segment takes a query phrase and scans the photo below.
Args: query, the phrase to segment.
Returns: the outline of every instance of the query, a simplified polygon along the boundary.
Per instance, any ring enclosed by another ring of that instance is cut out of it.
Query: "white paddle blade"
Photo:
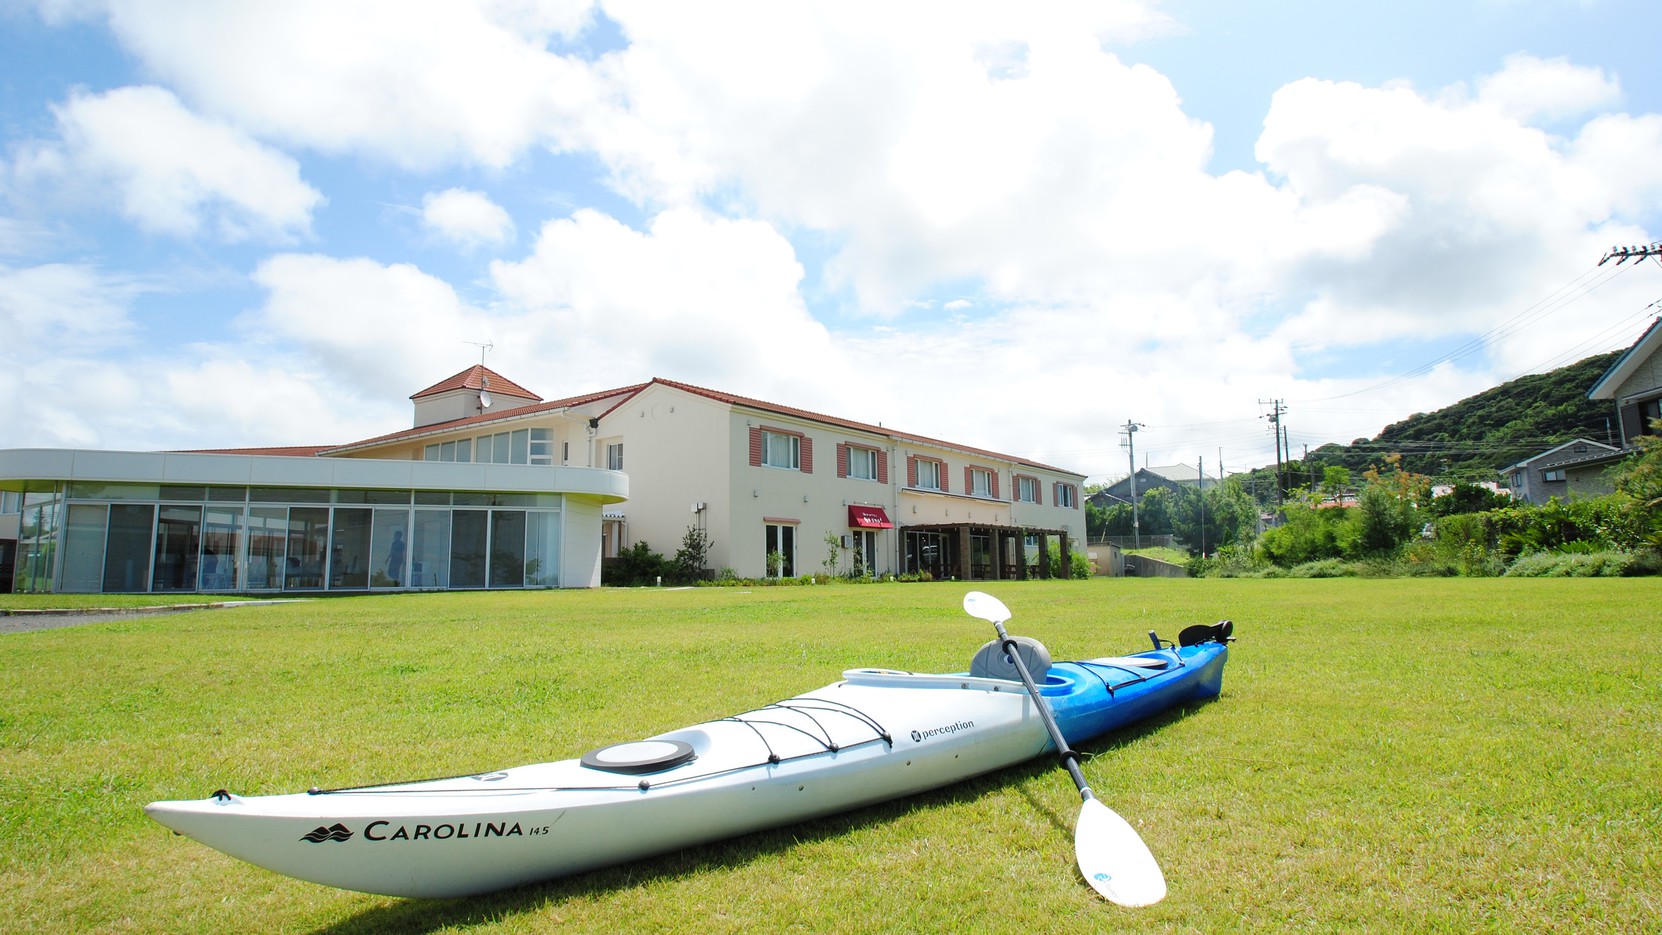
[[[1151,905],[1166,897],[1167,887],[1159,865],[1137,832],[1118,814],[1094,798],[1084,800],[1077,822],[1075,848],[1079,868],[1085,880],[1103,897],[1119,905],[1134,907]]]
[[[998,599],[984,592],[972,591],[965,595],[963,602],[964,610],[973,617],[997,624],[1008,621],[1012,615],[1008,608]]]

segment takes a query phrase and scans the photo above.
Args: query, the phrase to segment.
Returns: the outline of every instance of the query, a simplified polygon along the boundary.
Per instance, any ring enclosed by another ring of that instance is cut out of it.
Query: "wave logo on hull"
[[[308,841],[312,843],[322,843],[326,841],[345,842],[353,836],[353,832],[339,822],[327,827],[321,826],[302,836],[301,840]]]

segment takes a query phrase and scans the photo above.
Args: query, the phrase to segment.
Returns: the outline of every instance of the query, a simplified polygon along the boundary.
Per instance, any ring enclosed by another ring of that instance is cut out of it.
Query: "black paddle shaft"
[[[1080,769],[1078,755],[1068,744],[1039,690],[1020,653],[1018,643],[1010,637],[1002,623],[995,620],[994,624],[1001,641],[1001,645],[1014,664],[1044,723],[1057,749],[1059,759],[1074,781],[1083,799],[1095,798]]]

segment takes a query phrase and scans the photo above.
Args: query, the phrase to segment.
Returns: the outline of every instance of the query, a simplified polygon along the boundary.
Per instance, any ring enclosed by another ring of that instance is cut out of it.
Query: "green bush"
[[[675,580],[676,565],[660,554],[653,552],[645,541],[640,541],[633,546],[622,550],[616,558],[603,565],[603,584],[609,586],[629,587],[655,585],[661,579]]]
[[[1287,576],[1294,578],[1323,578],[1352,577],[1356,576],[1356,566],[1338,559],[1331,558],[1301,563],[1288,570]]]
[[[1517,577],[1617,577],[1626,575],[1635,561],[1632,553],[1616,551],[1591,552],[1537,552],[1520,557],[1506,571],[1506,576]]]

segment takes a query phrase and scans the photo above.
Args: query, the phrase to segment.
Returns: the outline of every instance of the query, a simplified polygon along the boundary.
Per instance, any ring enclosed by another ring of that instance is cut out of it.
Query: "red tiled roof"
[[[457,389],[468,389],[477,390],[484,389],[484,378],[488,376],[491,393],[541,401],[540,396],[482,365],[476,365],[412,395],[410,399],[418,399]]]
[[[403,430],[334,447],[322,449],[322,453],[334,454],[466,427],[522,418],[582,405],[622,394],[631,396],[648,384],[634,385],[554,400],[539,402],[521,406]],[[493,391],[496,384],[494,377],[492,383]]]
[[[861,431],[1011,462],[1056,472],[1074,474],[1078,473],[1016,456],[973,447],[927,436],[898,431],[881,426],[841,418],[661,378],[654,378],[651,382],[671,387],[725,403]],[[621,406],[627,399],[616,404]]]
[[[616,402],[602,412],[602,417],[615,411],[648,387],[657,384],[727,404],[918,443],[1065,474],[1080,473],[1029,459],[875,425],[796,408],[663,378],[653,378],[650,382],[636,384],[408,429],[323,450],[324,454],[342,453],[410,438],[499,421],[513,420],[617,397]],[[472,372],[484,368],[476,367],[410,397],[414,398],[467,385],[462,382]],[[492,372],[492,390],[497,387],[497,375]]]

